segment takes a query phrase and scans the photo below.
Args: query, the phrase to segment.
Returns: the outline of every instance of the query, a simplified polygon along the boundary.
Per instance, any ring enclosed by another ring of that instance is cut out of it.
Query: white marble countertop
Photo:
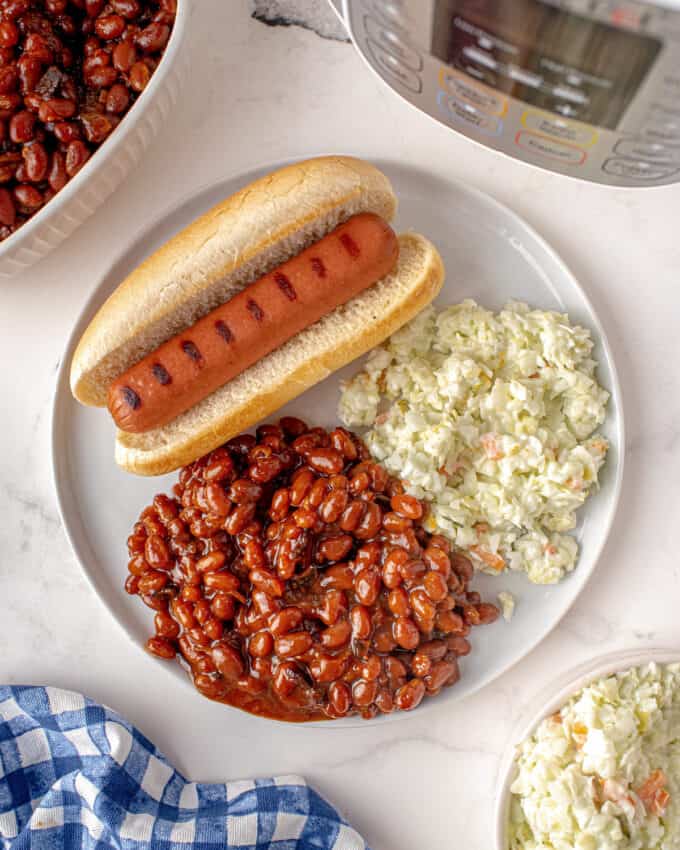
[[[246,0],[199,0],[189,39],[191,74],[180,105],[139,169],[99,212],[45,261],[0,291],[0,383],[3,451],[0,457],[0,682],[54,684],[81,691],[116,708],[136,724],[192,779],[214,780],[289,772],[301,772],[344,811],[374,850],[441,850],[462,844],[469,850],[490,850],[492,801],[499,758],[523,705],[562,669],[616,648],[680,644],[678,544],[675,535],[680,519],[680,387],[679,186],[659,190],[619,191],[552,176],[483,150],[414,112],[369,75],[350,45],[296,26],[266,26],[252,18]],[[115,254],[156,213],[206,182],[276,158],[331,151],[412,161],[470,182],[515,209],[548,239],[582,281],[606,327],[622,377],[628,429],[627,468],[618,518],[598,569],[577,604],[550,637],[523,662],[473,698],[381,727],[312,730],[269,724],[201,699],[177,684],[131,644],[91,591],[68,547],[57,516],[50,477],[49,421],[55,371],[67,333],[83,302]]]

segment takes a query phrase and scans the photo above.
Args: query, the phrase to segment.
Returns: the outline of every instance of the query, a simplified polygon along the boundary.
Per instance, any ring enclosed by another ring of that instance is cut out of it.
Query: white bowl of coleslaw
[[[575,850],[676,850],[680,845],[680,799],[671,807],[666,793],[680,782],[680,649],[658,648],[618,651],[583,664],[563,674],[535,697],[521,716],[500,765],[495,806],[495,850],[562,850],[568,848]],[[678,731],[678,750],[668,756],[675,768],[673,776],[667,776],[641,745],[648,737],[647,719],[662,701],[657,696],[662,690],[668,693],[671,683],[678,696],[662,718],[667,728],[670,717]],[[578,759],[571,759],[576,733],[583,738],[577,745]],[[533,830],[539,823],[545,830],[543,838]],[[672,838],[663,834],[672,819]],[[636,728],[626,728],[630,718],[637,718]],[[593,797],[597,798],[596,816],[591,807]]]

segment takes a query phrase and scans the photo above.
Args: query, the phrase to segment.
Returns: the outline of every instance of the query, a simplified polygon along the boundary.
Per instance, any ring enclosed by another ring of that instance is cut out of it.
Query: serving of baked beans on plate
[[[180,658],[201,694],[259,715],[290,721],[323,720],[355,715],[367,718],[397,710],[410,710],[460,679],[458,659],[469,653],[471,628],[497,620],[499,610],[468,588],[473,572],[471,562],[441,537],[423,529],[424,505],[404,492],[403,484],[371,460],[363,441],[345,429],[310,428],[298,418],[284,417],[277,425],[261,425],[254,435],[244,434],[182,469],[172,497],[160,494],[144,509],[128,540],[129,560],[126,591],[139,596],[155,613],[155,634],[147,640],[147,650],[162,659]]]

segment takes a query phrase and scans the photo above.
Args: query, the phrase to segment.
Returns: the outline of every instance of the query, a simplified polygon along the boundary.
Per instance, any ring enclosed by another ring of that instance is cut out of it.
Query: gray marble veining
[[[321,37],[341,41],[349,41],[348,35],[344,27],[330,8],[327,0],[251,0],[253,9],[253,18],[271,26],[301,26],[314,32]]]

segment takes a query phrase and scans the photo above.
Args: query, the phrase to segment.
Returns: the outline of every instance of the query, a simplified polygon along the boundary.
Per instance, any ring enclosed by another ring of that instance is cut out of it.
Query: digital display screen
[[[572,13],[542,0],[438,0],[432,30],[432,53],[444,62],[497,89],[525,102],[558,114],[610,129],[615,129],[653,64],[662,46],[658,39],[634,31],[621,29]]]

